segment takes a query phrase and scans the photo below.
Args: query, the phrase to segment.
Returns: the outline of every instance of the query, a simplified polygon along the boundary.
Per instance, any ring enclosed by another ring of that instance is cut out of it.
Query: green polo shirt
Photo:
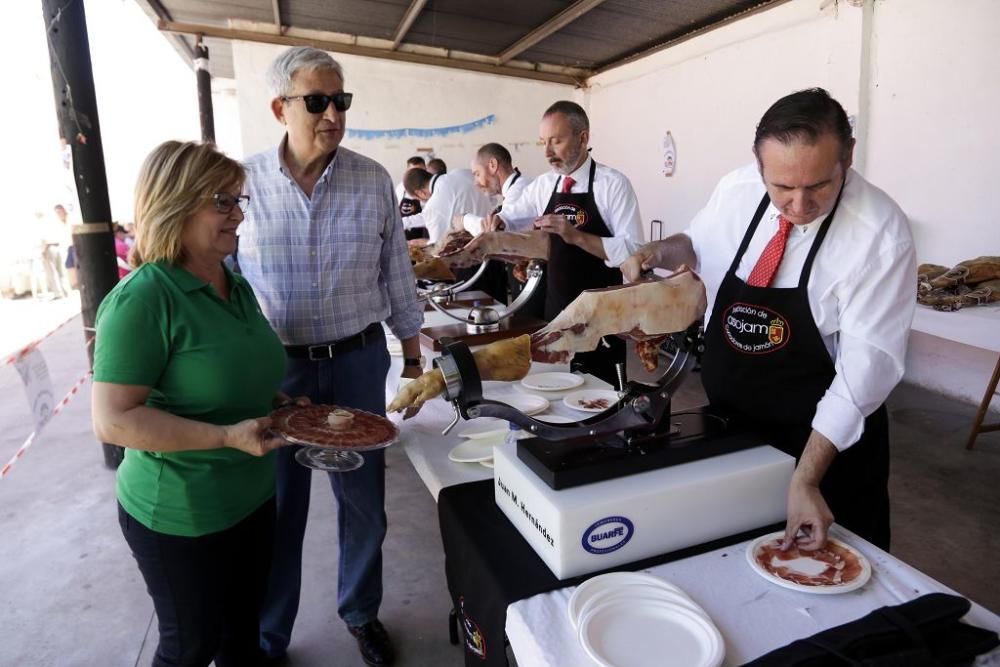
[[[280,341],[261,312],[248,281],[226,270],[231,292],[229,301],[222,300],[210,285],[180,267],[160,263],[143,265],[123,279],[109,294],[99,307],[94,362],[94,381],[152,387],[145,405],[190,419],[223,426],[268,414],[286,369],[286,356]],[[177,536],[199,536],[223,530],[241,521],[274,495],[275,477],[274,453],[259,458],[231,448],[160,453],[127,448],[117,474],[117,498],[126,511],[149,529]]]

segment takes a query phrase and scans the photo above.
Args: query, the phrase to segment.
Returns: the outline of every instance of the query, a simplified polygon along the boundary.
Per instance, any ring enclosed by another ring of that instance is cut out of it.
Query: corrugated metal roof
[[[787,0],[567,0],[505,0],[501,1],[437,0],[136,0],[150,15],[160,20],[165,29],[187,34],[206,33],[213,76],[232,77],[232,56],[225,38],[256,39],[277,44],[305,37],[320,40],[319,46],[347,52],[354,48],[367,55],[393,51],[392,42],[412,4],[417,16],[403,36],[399,48],[385,56],[405,60],[409,54],[420,53],[423,62],[461,67],[477,61],[477,69],[499,65],[498,73],[537,76],[538,71],[559,74],[568,83],[585,79],[591,72],[756,8]],[[508,52],[509,48],[552,20],[552,32]],[[513,60],[505,65],[497,58],[504,53]],[[303,35],[301,30],[316,31]]]

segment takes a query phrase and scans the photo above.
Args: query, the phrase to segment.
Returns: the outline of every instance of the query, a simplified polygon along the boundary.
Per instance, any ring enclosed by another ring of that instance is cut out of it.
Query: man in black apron
[[[415,225],[413,220],[408,221],[407,218],[421,214],[422,208],[421,201],[410,194],[401,183],[397,184],[396,191],[399,207],[399,211],[404,223],[405,237],[407,241],[415,239],[428,238],[429,234],[424,224]],[[421,156],[415,156],[407,159],[407,170],[414,168],[425,168],[425,162]]]
[[[505,147],[497,143],[489,143],[480,147],[470,164],[476,186],[485,194],[494,199],[500,197],[502,202],[493,209],[492,214],[500,213],[505,202],[515,201],[528,179],[523,178],[521,173],[512,163],[512,157]],[[490,262],[482,276],[471,288],[482,290],[503,304],[507,304],[519,295],[522,284],[512,276],[514,264],[494,260]],[[476,227],[481,229],[483,217],[465,215],[466,228],[471,230]],[[530,302],[518,312],[527,315],[531,315],[541,319],[544,304],[540,301],[538,313],[532,313],[529,308]]]
[[[884,403],[865,417],[860,439],[837,446],[813,425],[818,407],[839,372],[816,321],[810,296],[822,293],[829,286],[810,283],[816,259],[823,252],[825,239],[838,224],[860,227],[858,211],[868,205],[878,214],[898,208],[880,191],[885,203],[870,204],[869,186],[850,167],[854,142],[844,109],[824,91],[815,89],[787,96],[770,107],[758,126],[754,149],[766,191],[756,207],[745,211],[746,231],[717,288],[705,331],[705,350],[702,362],[702,380],[712,407],[748,427],[759,429],[772,445],[797,458],[797,467],[790,486],[785,543],[811,549],[825,545],[828,527],[834,520],[884,549],[889,547],[888,450],[888,420]],[[706,256],[696,256],[690,236],[682,234],[645,246],[622,266],[627,279],[634,279],[644,268],[706,265]],[[818,225],[807,251],[796,281],[779,287],[772,286],[790,233],[798,233],[796,226]],[[773,198],[779,229],[764,247],[745,279],[736,273]],[[903,293],[903,302],[866,305],[866,318],[896,318],[913,304]],[[905,275],[913,261],[912,243],[902,211],[898,245],[905,246],[893,270]],[[709,208],[721,219],[729,219],[725,203],[714,196]],[[901,366],[905,344],[891,351]],[[850,196],[848,212],[838,216],[844,196]],[[891,378],[878,402],[883,401],[897,378]],[[858,363],[839,354],[839,364]],[[726,177],[733,183],[741,171]],[[845,312],[852,304],[844,303],[839,306]],[[857,247],[855,255],[868,249]]]
[[[622,283],[620,270],[607,265],[610,255],[616,268],[641,241],[642,233],[637,201],[628,179],[618,172],[604,165],[599,165],[589,157],[589,121],[583,109],[574,102],[560,101],[552,105],[543,116],[539,133],[545,144],[546,158],[554,171],[535,179],[518,201],[505,206],[498,217],[492,217],[484,223],[484,230],[524,220],[551,235],[549,258],[545,271],[545,320],[553,319],[584,290],[614,286]],[[594,352],[576,354],[572,367],[617,385],[615,365],[625,361],[625,343],[617,337],[607,337]]]

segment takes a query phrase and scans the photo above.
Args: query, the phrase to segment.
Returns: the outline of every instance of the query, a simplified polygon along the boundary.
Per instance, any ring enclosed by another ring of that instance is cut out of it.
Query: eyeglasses
[[[243,195],[235,196],[229,193],[215,193],[212,198],[215,208],[219,213],[227,215],[232,212],[234,207],[238,206],[242,212],[246,212],[250,199],[249,195]]]
[[[324,112],[332,101],[335,108],[338,112],[345,112],[350,108],[353,97],[353,93],[341,92],[332,95],[314,94],[287,96],[282,97],[283,102],[296,99],[303,99],[307,111],[314,114],[320,114]]]

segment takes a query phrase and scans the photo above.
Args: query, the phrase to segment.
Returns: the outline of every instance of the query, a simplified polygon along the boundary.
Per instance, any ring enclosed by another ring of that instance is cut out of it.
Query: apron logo
[[[790,338],[790,327],[787,320],[783,315],[762,306],[743,303],[734,303],[725,310],[722,323],[725,338],[732,347],[745,354],[764,354],[776,351],[786,345]]]
[[[486,641],[478,624],[472,619],[466,615],[464,607],[464,596],[459,598],[459,615],[462,620],[466,650],[482,660],[486,660]]]
[[[557,204],[552,213],[564,215],[575,228],[579,228],[585,225],[587,221],[587,214],[584,209],[572,204]]]

